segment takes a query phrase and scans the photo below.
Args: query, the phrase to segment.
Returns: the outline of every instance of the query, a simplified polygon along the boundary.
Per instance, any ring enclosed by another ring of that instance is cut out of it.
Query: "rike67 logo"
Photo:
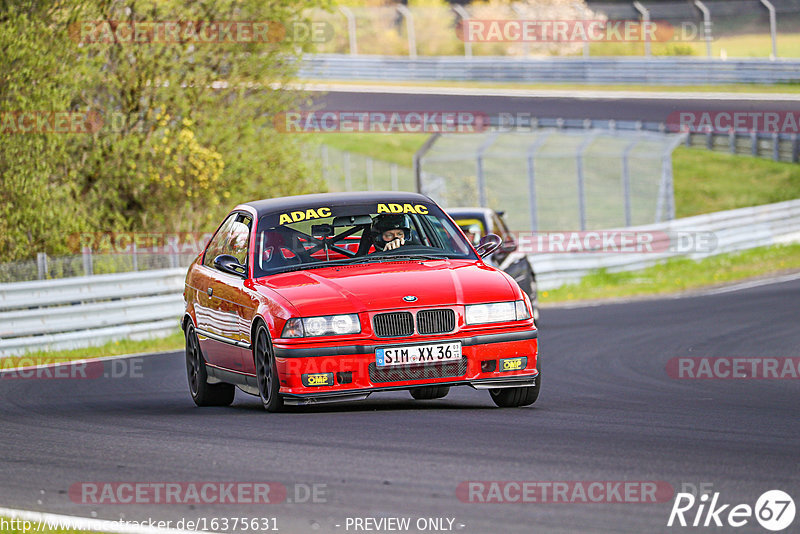
[[[711,495],[705,493],[697,497],[692,493],[677,493],[668,521],[666,526],[718,527],[727,526],[736,528],[749,524],[753,518],[765,529],[775,532],[782,531],[791,525],[794,520],[796,511],[795,504],[791,496],[780,490],[768,490],[756,500],[754,508],[747,504],[732,505],[721,501],[719,492],[715,492]]]

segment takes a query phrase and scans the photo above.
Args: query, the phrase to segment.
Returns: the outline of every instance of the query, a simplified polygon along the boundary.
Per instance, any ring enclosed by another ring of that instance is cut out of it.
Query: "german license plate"
[[[393,347],[384,347],[376,348],[376,365],[379,367],[386,367],[402,365],[422,364],[437,363],[451,361],[456,361],[461,359],[461,342],[449,342],[448,343],[417,345],[409,345]]]

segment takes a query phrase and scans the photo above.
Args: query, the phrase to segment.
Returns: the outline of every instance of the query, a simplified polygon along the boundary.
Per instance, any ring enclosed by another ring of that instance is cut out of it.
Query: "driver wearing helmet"
[[[376,250],[383,251],[393,250],[398,248],[407,242],[410,236],[410,224],[407,216],[403,214],[382,214],[375,217],[373,221],[371,229],[373,240]]]

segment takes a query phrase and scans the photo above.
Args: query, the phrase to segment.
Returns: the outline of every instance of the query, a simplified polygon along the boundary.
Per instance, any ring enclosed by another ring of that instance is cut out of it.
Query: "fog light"
[[[352,372],[338,372],[336,375],[336,380],[338,384],[348,384],[352,382]]]
[[[495,371],[496,367],[496,360],[485,360],[481,362],[481,372],[491,372]]]

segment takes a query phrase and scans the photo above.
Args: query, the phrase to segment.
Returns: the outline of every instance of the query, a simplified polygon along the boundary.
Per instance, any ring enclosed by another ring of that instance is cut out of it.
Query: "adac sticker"
[[[420,204],[403,203],[405,204],[391,203],[387,204],[379,203],[377,206],[377,214],[386,213],[394,213],[398,214],[405,213],[412,213],[425,215],[428,214],[428,206]]]
[[[319,208],[309,208],[305,210],[299,210],[280,214],[279,221],[280,225],[299,222],[307,220],[322,218],[331,216],[331,208],[327,207],[321,207]]]

